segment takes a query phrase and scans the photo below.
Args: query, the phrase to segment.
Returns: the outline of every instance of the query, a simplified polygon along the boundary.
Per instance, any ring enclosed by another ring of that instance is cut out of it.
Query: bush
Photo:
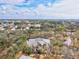
[[[31,52],[31,48],[29,47],[27,47],[23,49],[23,53],[28,54],[28,56]]]

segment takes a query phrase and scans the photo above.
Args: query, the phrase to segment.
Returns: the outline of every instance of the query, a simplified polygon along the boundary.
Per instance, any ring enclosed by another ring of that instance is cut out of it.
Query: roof
[[[28,45],[31,46],[37,46],[38,44],[38,43],[42,45],[46,44],[50,44],[50,40],[49,39],[41,38],[36,38],[32,39],[29,39],[27,42]]]
[[[72,43],[72,41],[70,37],[68,37],[66,41],[64,43],[65,45],[70,46]]]
[[[37,59],[29,56],[27,56],[23,55],[18,59]]]

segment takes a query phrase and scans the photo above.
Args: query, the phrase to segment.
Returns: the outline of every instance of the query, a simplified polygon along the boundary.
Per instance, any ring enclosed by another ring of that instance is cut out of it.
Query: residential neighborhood
[[[51,20],[53,21],[49,20],[14,20],[8,21],[9,20],[5,21],[0,21],[0,59],[79,59],[79,22],[77,21],[55,21]]]

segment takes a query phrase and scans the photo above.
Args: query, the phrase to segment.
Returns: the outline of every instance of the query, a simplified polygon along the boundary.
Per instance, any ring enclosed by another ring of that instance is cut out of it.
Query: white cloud
[[[65,18],[75,18],[73,19],[79,18],[79,0],[63,0],[59,3],[56,3],[51,6],[47,8],[47,7],[43,5],[39,5],[36,9],[38,12],[38,14],[49,17],[53,17],[52,18],[54,17],[59,18],[59,16],[62,20],[63,16]]]
[[[71,18],[71,19],[79,19],[79,0],[61,0],[60,2],[57,2],[57,3],[53,4],[52,5],[49,3],[49,6],[47,7],[42,4],[37,7],[36,9],[28,9],[28,8],[17,8],[17,7],[14,7],[14,6],[12,7],[12,6],[8,6],[7,8],[9,8],[8,10],[13,11],[9,13],[6,13],[4,15],[3,14],[1,15],[0,16],[2,16],[2,17],[5,16],[7,18],[10,16],[10,18],[25,18],[25,19],[28,19],[29,18],[29,19],[32,19],[32,18],[43,18],[44,19],[44,18],[52,18],[52,19],[55,18],[56,19],[60,18],[60,19],[68,19]],[[2,8],[6,9],[5,7]],[[3,10],[2,10],[3,11]],[[7,15],[6,15],[7,14]],[[3,15],[3,16],[2,16]]]
[[[6,3],[11,4],[15,4],[23,2],[25,0],[0,0],[0,3]]]
[[[23,19],[30,18],[34,16],[35,18],[36,14],[32,9],[28,8],[20,8],[16,7],[13,5],[2,5],[0,8],[0,17],[3,19],[9,18],[9,19],[13,18],[11,19]]]

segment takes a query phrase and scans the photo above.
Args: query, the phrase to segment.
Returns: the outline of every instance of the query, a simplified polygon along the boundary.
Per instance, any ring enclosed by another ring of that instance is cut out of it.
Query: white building
[[[37,59],[29,56],[23,55],[18,59]]]
[[[5,30],[3,26],[4,25],[0,25],[0,30]]]
[[[35,24],[34,27],[41,27],[41,24]]]
[[[50,40],[49,39],[41,38],[36,38],[32,39],[29,39],[27,42],[28,46],[31,46],[29,47],[34,46],[35,47],[39,45],[40,44],[41,45],[45,45],[43,44],[48,45],[50,45]]]
[[[72,45],[72,41],[70,37],[68,37],[66,41],[64,43],[65,45],[70,46]]]
[[[38,52],[39,49],[44,49],[45,51],[44,52],[48,51],[46,52],[49,53],[50,53],[51,49],[50,39],[49,41],[49,39],[41,38],[33,38],[35,39],[30,39],[27,41],[27,45],[32,48],[32,49],[34,52]]]
[[[18,25],[14,26],[10,29],[13,31],[15,31],[17,27],[17,26]]]

